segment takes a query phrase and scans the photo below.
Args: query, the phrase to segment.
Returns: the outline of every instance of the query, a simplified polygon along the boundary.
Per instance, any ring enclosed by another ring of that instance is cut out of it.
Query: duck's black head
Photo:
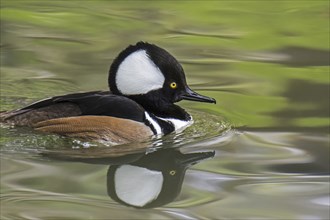
[[[114,61],[110,68],[108,82],[111,90],[114,94],[126,96],[136,101],[146,108],[163,108],[184,99],[189,100],[203,102],[216,103],[215,99],[201,95],[191,90],[187,85],[183,68],[175,58],[165,50],[155,45],[143,42],[139,42],[135,45],[132,45],[123,50]]]

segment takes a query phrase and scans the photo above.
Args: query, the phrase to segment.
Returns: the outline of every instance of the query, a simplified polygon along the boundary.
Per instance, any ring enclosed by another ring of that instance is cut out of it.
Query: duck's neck
[[[141,105],[146,111],[153,114],[158,117],[165,118],[173,118],[175,119],[187,121],[191,119],[191,117],[185,110],[178,106],[172,103],[167,100],[161,99],[162,96],[158,96],[154,95],[153,96],[143,95],[137,95],[133,96],[129,96],[127,97],[135,101]]]
[[[176,105],[172,104],[171,105],[159,107],[154,107],[156,106],[151,107],[143,106],[147,112],[149,112],[160,118],[169,119],[175,119],[184,121],[188,121],[191,120],[191,116],[182,108]]]
[[[146,120],[150,123],[149,127],[150,126],[155,134],[166,134],[170,133],[174,131],[181,130],[192,124],[192,117],[182,108],[172,103],[165,102],[162,100],[156,99],[158,100],[152,100],[136,97],[133,99],[140,104],[144,108],[146,112]]]

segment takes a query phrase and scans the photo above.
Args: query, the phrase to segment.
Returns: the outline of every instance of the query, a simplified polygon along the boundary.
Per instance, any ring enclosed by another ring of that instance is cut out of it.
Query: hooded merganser
[[[194,101],[216,103],[215,99],[201,95],[191,90],[187,85],[183,69],[177,60],[165,50],[155,45],[144,42],[139,42],[135,45],[131,45],[124,49],[113,62],[110,68],[108,80],[110,91],[98,91],[70,94],[48,98],[34,103],[26,107],[17,110],[0,113],[0,122],[21,126],[28,126],[40,131],[74,137],[96,140],[108,141],[115,144],[119,144],[145,140],[153,135],[164,135],[174,131],[181,130],[192,124],[192,118],[184,109],[172,103],[185,99]]]

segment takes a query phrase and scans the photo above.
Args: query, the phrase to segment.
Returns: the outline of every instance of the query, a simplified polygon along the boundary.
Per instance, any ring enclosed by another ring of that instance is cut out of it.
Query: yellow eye
[[[173,176],[174,175],[176,174],[176,171],[174,170],[172,170],[168,173]]]
[[[174,82],[173,81],[170,85],[171,88],[173,89],[177,88],[177,84]]]

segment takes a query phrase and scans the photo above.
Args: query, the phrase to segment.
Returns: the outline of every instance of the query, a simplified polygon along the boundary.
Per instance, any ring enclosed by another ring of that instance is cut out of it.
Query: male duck
[[[113,62],[110,68],[108,80],[110,91],[98,91],[70,94],[48,98],[34,103],[26,107],[17,110],[0,113],[0,122],[21,126],[29,126],[39,131],[87,139],[108,141],[117,144],[144,140],[153,135],[164,135],[177,130],[181,130],[192,123],[192,118],[184,109],[172,103],[185,99],[194,101],[216,103],[215,99],[198,94],[190,89],[187,85],[183,68],[175,58],[165,50],[155,45],[139,41],[136,45],[131,45],[122,51]]]

